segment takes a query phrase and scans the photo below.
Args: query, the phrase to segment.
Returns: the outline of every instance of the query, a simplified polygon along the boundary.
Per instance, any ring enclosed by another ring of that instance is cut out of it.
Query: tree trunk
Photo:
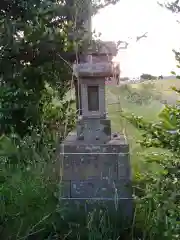
[[[80,84],[78,84],[78,80],[76,79],[74,80],[75,92],[76,106],[77,112],[79,117],[79,114],[81,117],[82,113],[82,106],[81,95],[81,91]]]

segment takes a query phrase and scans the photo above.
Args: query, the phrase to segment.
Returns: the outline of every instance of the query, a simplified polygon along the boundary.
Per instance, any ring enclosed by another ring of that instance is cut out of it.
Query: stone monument
[[[112,62],[105,58],[104,53],[95,54],[91,53],[88,57],[89,61],[85,63],[80,63],[74,66],[74,74],[78,77],[81,89],[82,109],[82,114],[77,121],[77,126],[75,131],[70,133],[60,146],[61,180],[62,191],[60,199],[84,205],[93,206],[103,203],[117,211],[119,208],[119,217],[125,220],[129,220],[132,218],[133,210],[133,205],[131,183],[131,176],[129,156],[129,146],[124,135],[111,133],[111,121],[108,119],[106,111],[105,94],[105,78],[113,76],[113,66]]]

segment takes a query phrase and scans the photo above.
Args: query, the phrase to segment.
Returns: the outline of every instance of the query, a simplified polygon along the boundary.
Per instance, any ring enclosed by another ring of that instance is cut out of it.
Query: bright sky
[[[121,63],[122,75],[136,77],[143,73],[150,73],[156,75],[170,75],[172,70],[176,70],[177,63],[172,52],[172,49],[180,49],[180,24],[177,23],[177,18],[174,14],[158,5],[156,0],[120,0],[120,2],[114,6],[110,6],[104,9],[97,15],[93,19],[93,27],[97,32],[101,32],[101,38],[104,40],[114,40],[116,41],[121,40],[130,41],[131,43],[127,50],[120,50],[118,57]],[[147,38],[142,38],[139,42],[135,42],[136,37],[145,34],[143,33],[148,32]],[[127,39],[132,37],[132,41]]]

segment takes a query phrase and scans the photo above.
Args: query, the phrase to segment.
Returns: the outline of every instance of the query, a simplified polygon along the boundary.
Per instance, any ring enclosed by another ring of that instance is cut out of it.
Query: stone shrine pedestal
[[[106,118],[105,95],[105,80],[104,75],[99,73],[107,72],[110,71],[110,64],[106,70],[102,69],[103,64],[101,62],[101,68],[98,69],[98,65],[96,62],[93,76],[88,76],[88,70],[91,74],[93,70],[86,69],[80,69],[79,72],[83,73],[80,77],[82,100],[82,117],[77,122],[77,127],[75,132],[70,133],[60,146],[60,167],[62,175],[61,176],[61,192],[60,199],[72,205],[72,204],[84,206],[88,211],[102,205],[106,206],[110,209],[110,213],[115,215],[124,222],[131,222],[133,214],[133,204],[131,178],[131,171],[129,155],[129,146],[126,141],[125,136],[111,133],[111,124],[110,120]],[[93,101],[95,97],[98,104],[94,104]],[[88,92],[90,90],[94,91],[93,94]],[[107,62],[104,66],[108,66]]]
[[[111,208],[121,214],[120,218],[128,220],[132,218],[133,209],[130,165],[129,156],[129,147],[125,140],[124,136],[112,137],[107,143],[86,143],[81,140],[78,140],[76,132],[73,132],[67,137],[61,145],[61,167],[63,175],[61,176],[62,180],[62,186],[61,199],[66,200],[85,202],[89,201],[96,204],[102,202],[108,205],[111,204]]]

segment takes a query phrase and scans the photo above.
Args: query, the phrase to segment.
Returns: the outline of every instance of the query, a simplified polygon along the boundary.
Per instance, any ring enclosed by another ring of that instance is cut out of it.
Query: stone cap
[[[73,68],[73,72],[75,76],[84,77],[110,77],[115,75],[115,69],[116,71],[114,64],[111,62],[101,62],[91,63],[85,62],[87,63],[74,64]]]

